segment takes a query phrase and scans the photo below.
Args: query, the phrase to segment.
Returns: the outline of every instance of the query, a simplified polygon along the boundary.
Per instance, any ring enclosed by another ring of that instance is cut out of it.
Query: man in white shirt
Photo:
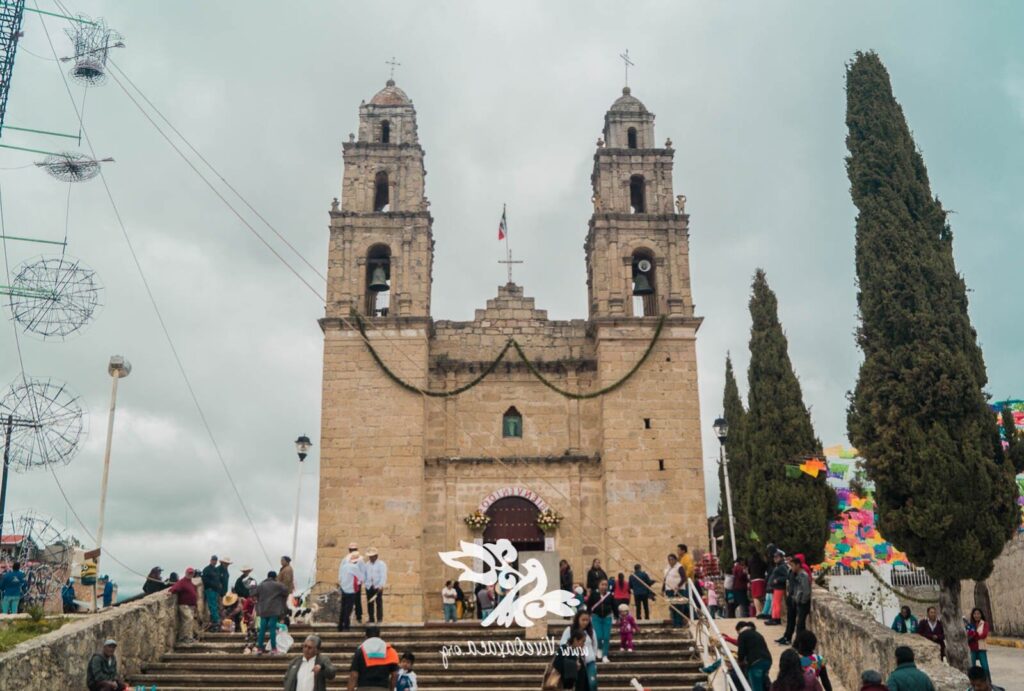
[[[284,691],[327,691],[327,681],[335,678],[336,670],[328,657],[320,652],[321,640],[317,635],[311,635],[306,638],[302,648],[302,656],[292,660],[288,667],[284,680]]]
[[[387,579],[387,566],[378,556],[376,548],[370,547],[367,551],[368,562],[363,565],[365,575],[368,621],[370,623],[381,623],[383,619],[383,592]]]
[[[339,570],[339,585],[341,593],[341,606],[338,627],[338,631],[350,630],[351,617],[358,594],[356,589],[357,581],[365,581],[364,566],[361,562],[358,551],[353,551],[343,557]]]

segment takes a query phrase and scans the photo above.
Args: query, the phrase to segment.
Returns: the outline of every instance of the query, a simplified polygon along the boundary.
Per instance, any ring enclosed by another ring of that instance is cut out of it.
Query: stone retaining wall
[[[1001,555],[995,562],[993,572],[986,581],[988,589],[993,631],[997,634],[1003,636],[1024,637],[1024,597],[1021,593],[1021,574],[1024,569],[1024,533],[1018,533],[1005,547]],[[969,614],[971,609],[976,606],[985,607],[975,601],[975,583],[971,581],[963,581],[961,603],[965,618]]]
[[[161,592],[99,614],[74,621],[55,631],[27,641],[0,655],[0,689],[16,689],[23,691],[85,690],[87,664],[92,653],[100,651],[103,641],[111,637],[119,642],[117,653],[119,671],[125,675],[139,672],[142,664],[154,661],[173,648],[176,628],[176,599],[168,593]]]
[[[816,633],[819,643],[819,652],[824,655],[832,674],[848,689],[860,689],[860,672],[869,669],[879,670],[884,680],[895,667],[894,650],[904,644],[914,649],[917,666],[930,676],[937,691],[962,691],[970,685],[965,675],[940,661],[938,646],[917,635],[899,634],[877,623],[873,616],[850,605],[835,595],[816,587],[813,596],[813,605],[807,626]]]

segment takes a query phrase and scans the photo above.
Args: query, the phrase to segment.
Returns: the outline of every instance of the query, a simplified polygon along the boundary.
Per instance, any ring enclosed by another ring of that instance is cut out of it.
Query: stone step
[[[295,655],[245,657],[249,660],[194,660],[152,663],[144,666],[144,673],[148,675],[177,674],[189,672],[201,673],[248,674],[283,673]],[[613,655],[610,662],[601,664],[602,669],[615,670],[640,670],[678,672],[693,672],[700,669],[702,663],[697,659],[679,660],[666,660],[663,656],[631,654]],[[448,670],[460,670],[468,667],[490,674],[502,674],[519,670],[542,671],[550,661],[546,658],[519,658],[514,661],[481,657],[477,658],[451,658],[448,663]],[[442,662],[422,662],[417,657],[416,670],[418,674],[442,673],[446,671]]]
[[[408,639],[413,638],[441,638],[454,639],[458,638],[489,639],[527,638],[526,630],[521,628],[485,628],[477,626],[453,626],[443,626],[398,628],[382,630],[381,637],[390,642],[394,638]],[[297,638],[311,634],[315,634],[325,639],[351,640],[361,642],[365,637],[364,630],[358,629],[339,633],[334,627],[322,626],[309,627],[305,626],[294,626],[289,628],[290,633]],[[689,637],[689,631],[669,626],[642,626],[637,636],[658,635],[674,635],[682,637]],[[241,633],[208,632],[203,634],[204,640],[218,640],[239,637]],[[558,626],[548,628],[548,634],[560,636],[565,627]],[[613,636],[618,637],[618,627],[612,627]]]
[[[457,645],[464,651],[468,650],[468,642],[464,640],[438,639],[411,640],[405,641],[392,639],[388,641],[399,653],[410,650],[418,654],[439,654],[442,647],[446,646],[450,649]],[[246,644],[245,638],[241,637],[231,640],[222,640],[214,642],[202,641],[177,646],[175,652],[220,653],[241,653]],[[682,638],[651,638],[647,639],[636,639],[636,645],[638,650],[661,650],[667,652],[674,652],[693,649],[693,642]],[[346,652],[353,653],[362,641],[340,641],[324,640],[320,648],[328,653]],[[292,649],[296,653],[301,646],[302,638],[293,635],[295,643]],[[487,647],[487,642],[473,641],[478,649]],[[618,650],[618,641],[612,638],[611,650]],[[515,642],[507,638],[506,643]]]
[[[499,688],[503,691],[537,691],[540,685],[540,681],[536,680],[529,685],[515,686],[509,686],[503,683],[499,686],[492,683],[482,686],[458,686],[458,691],[494,691]],[[662,684],[657,682],[651,683],[638,677],[640,681],[644,682],[645,688],[654,691],[693,691],[693,684],[680,685],[676,684]],[[614,684],[607,683],[601,678],[601,691],[632,691],[632,687],[627,682]],[[281,682],[277,683],[245,687],[246,691],[281,691]],[[196,686],[162,685],[158,686],[159,691],[196,691]],[[209,691],[228,691],[237,688],[231,684],[226,686],[208,686]],[[344,688],[344,682],[339,682],[340,677],[328,685],[329,689]],[[432,691],[445,691],[433,689]]]
[[[129,689],[134,684],[156,685],[162,691],[169,687],[216,689],[226,688],[237,689],[249,689],[259,687],[279,688],[284,672],[264,675],[242,674],[164,674],[158,675],[142,674],[129,678]],[[493,683],[500,680],[502,690],[512,686],[522,686],[534,690],[540,685],[541,673],[507,674],[496,677],[491,675],[470,673],[446,674],[421,674],[417,671],[418,685],[425,689],[463,689],[467,687],[495,688]],[[647,688],[659,684],[666,686],[679,686],[690,689],[695,683],[707,680],[707,676],[699,673],[660,672],[646,672],[642,676],[632,672],[619,672],[599,666],[598,675],[600,686],[604,688],[619,686],[627,688],[631,679],[637,676]]]

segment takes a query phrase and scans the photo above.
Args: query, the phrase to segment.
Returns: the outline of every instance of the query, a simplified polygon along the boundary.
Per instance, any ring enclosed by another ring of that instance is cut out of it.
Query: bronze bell
[[[655,293],[645,273],[637,273],[634,278],[633,295],[636,296],[646,296]]]
[[[370,282],[368,286],[369,290],[376,292],[382,292],[390,290],[387,281],[387,277],[385,269],[382,265],[377,265],[373,270]]]

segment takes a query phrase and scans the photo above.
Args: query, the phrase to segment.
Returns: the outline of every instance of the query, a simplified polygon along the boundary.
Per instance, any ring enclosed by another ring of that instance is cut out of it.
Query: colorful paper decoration
[[[859,473],[860,462],[855,449],[848,449],[841,446],[825,448],[827,481],[835,489],[842,517],[831,524],[832,531],[825,548],[825,559],[822,565],[831,567],[839,564],[852,568],[861,568],[871,563],[901,564],[910,567],[906,555],[898,551],[878,533],[875,524],[874,503],[870,494],[874,486],[868,482],[863,483],[868,492],[867,496],[860,496],[851,490],[849,484]]]

